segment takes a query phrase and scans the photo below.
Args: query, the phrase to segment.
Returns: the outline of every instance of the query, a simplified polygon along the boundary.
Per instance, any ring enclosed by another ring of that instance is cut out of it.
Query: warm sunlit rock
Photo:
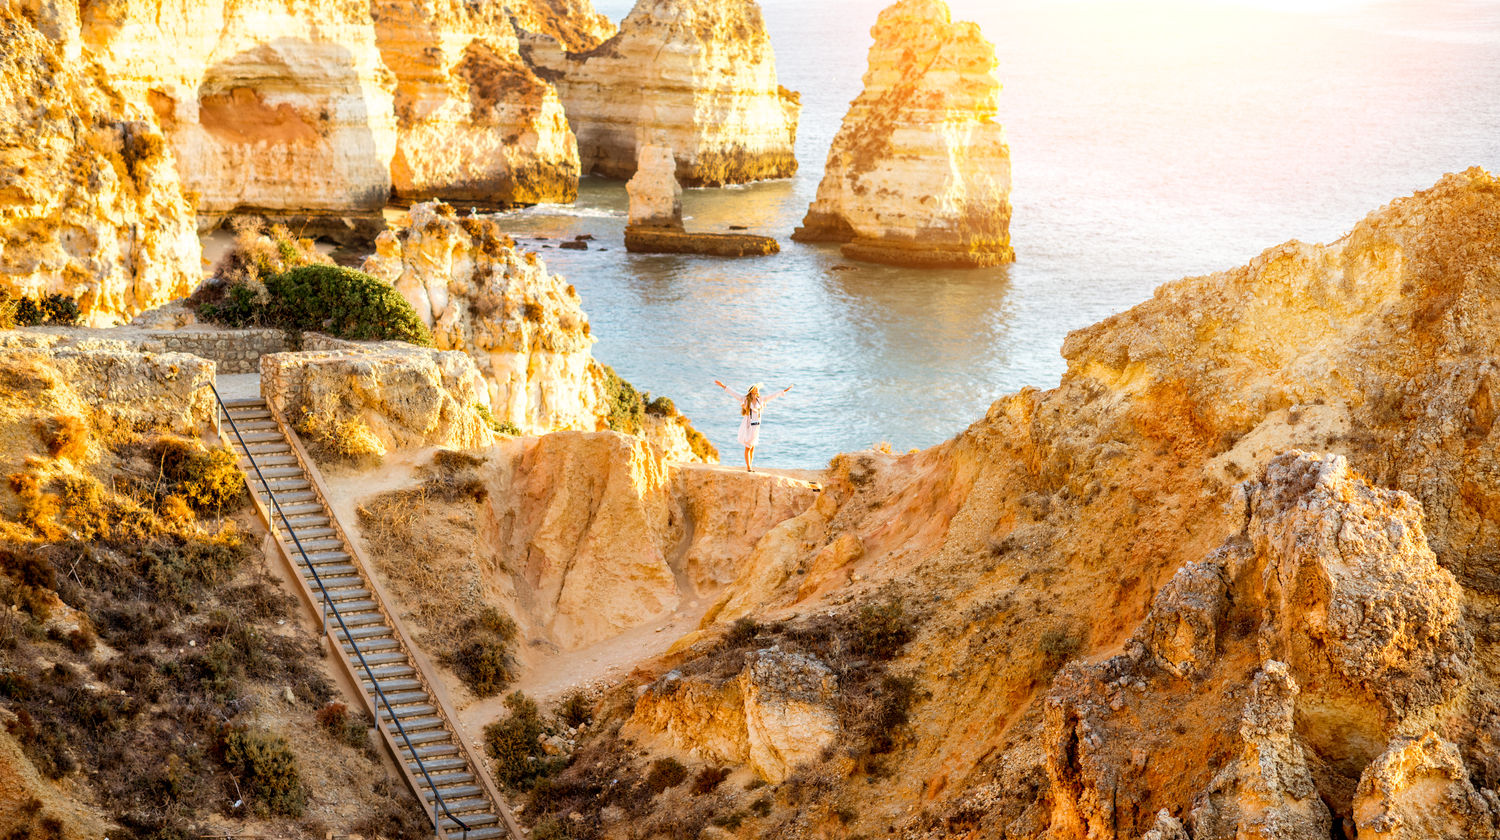
[[[993,265],[1014,259],[1009,240],[1011,165],[1002,125],[997,120],[1000,88],[995,51],[974,23],[955,23],[944,0],[903,0],[883,10],[871,32],[874,39],[862,93],[852,104],[830,150],[818,193],[794,239],[809,242],[842,242],[844,255],[859,260],[923,267],[965,267]]]
[[[670,146],[648,145],[640,146],[636,171],[626,186],[629,199],[628,227],[662,228],[679,231],[683,229],[682,218],[681,188],[675,176],[675,160]]]
[[[1476,791],[1457,747],[1430,731],[1417,738],[1399,739],[1365,769],[1355,795],[1354,814],[1360,840],[1492,840],[1496,835],[1496,799]]]
[[[534,254],[524,253],[489,220],[456,217],[451,206],[429,203],[411,207],[409,225],[382,234],[377,240],[377,253],[366,261],[363,270],[394,285],[432,331],[437,348],[462,351],[474,358],[488,388],[490,408],[496,420],[529,434],[567,429],[591,431],[601,428],[606,413],[603,372],[590,353],[593,340],[576,291],[547,269]]]
[[[241,209],[338,214],[378,211],[389,199],[391,159],[396,147],[396,125],[391,101],[396,82],[381,57],[368,3],[327,0],[249,0],[229,3],[192,0],[109,0],[85,4],[81,31],[88,50],[125,94],[130,109],[155,116],[170,141],[184,185],[199,196],[199,214],[219,214]]]
[[[752,0],[640,0],[612,38],[589,51],[568,53],[545,45],[532,46],[529,56],[544,77],[555,80],[578,143],[583,171],[627,179],[635,172],[638,147],[649,144],[670,146],[675,152],[679,181],[690,186],[711,186],[791,176],[797,170],[793,149],[800,106],[797,95],[778,86],[772,49],[758,5]]]
[[[479,5],[451,0],[425,0],[419,3],[377,0],[371,4],[377,40],[383,59],[396,76],[395,107],[399,138],[390,171],[397,197],[501,204],[568,203],[576,196],[578,170],[577,147],[554,87],[537,76],[521,58],[515,30],[500,3]]]
[[[505,0],[505,9],[523,36],[540,36],[557,41],[566,50],[580,52],[592,49],[615,34],[616,28],[604,15],[597,12],[589,0]]]
[[[76,299],[86,322],[103,326],[127,320],[140,312],[188,294],[202,277],[192,204],[179,183],[171,150],[146,114],[130,116],[120,93],[84,54],[78,35],[77,6],[57,1],[28,17],[13,3],[0,10],[0,233],[0,291],[34,298],[57,293]]]

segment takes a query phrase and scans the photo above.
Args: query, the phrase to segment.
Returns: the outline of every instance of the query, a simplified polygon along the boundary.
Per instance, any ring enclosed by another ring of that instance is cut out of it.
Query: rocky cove
[[[19,837],[452,837],[623,838],[966,837],[1153,840],[1492,837],[1500,830],[1494,643],[1496,282],[1500,282],[1500,181],[1474,166],[1376,208],[1323,245],[1288,240],[1231,269],[1163,283],[1149,299],[1066,335],[1059,383],[999,396],[961,432],[927,449],[844,451],[816,469],[744,471],[706,440],[672,394],[644,394],[600,355],[606,314],[562,256],[467,197],[522,204],[643,160],[630,224],[682,232],[681,184],[727,183],[786,174],[798,101],[780,88],[756,3],[642,1],[615,26],[584,3],[226,3],[182,9],[63,1],[5,7],[0,256],[7,319],[43,321],[0,334],[0,830]],[[804,227],[837,233],[841,258],[910,257],[914,240],[930,243],[929,265],[1008,261],[1010,151],[995,121],[994,47],[935,0],[901,0],[876,17],[861,93],[833,142]],[[391,193],[407,200],[352,267],[335,265],[290,219],[380,209]],[[229,248],[205,272],[194,228],[235,216]],[[877,201],[929,189],[953,201]]]

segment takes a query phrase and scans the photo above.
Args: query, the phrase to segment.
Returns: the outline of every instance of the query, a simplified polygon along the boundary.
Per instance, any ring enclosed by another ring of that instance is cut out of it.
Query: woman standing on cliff
[[[792,390],[792,385],[770,396],[762,396],[760,383],[753,384],[746,394],[742,396],[717,379],[714,383],[739,401],[742,420],[738,434],[738,440],[745,448],[745,463],[748,472],[753,472],[752,464],[765,405],[770,401]]]

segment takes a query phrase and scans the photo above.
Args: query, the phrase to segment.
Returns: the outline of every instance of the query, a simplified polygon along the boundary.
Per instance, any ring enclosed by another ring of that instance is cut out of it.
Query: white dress
[[[737,436],[740,444],[745,447],[750,448],[757,446],[762,417],[766,400],[761,397],[751,403],[751,410],[749,414],[742,415],[742,419]]]

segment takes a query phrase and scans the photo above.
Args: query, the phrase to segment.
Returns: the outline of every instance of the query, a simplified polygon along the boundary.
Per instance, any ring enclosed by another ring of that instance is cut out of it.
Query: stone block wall
[[[291,350],[285,333],[278,329],[223,330],[180,330],[162,333],[160,340],[166,351],[189,353],[214,361],[220,374],[258,373],[261,356]]]

